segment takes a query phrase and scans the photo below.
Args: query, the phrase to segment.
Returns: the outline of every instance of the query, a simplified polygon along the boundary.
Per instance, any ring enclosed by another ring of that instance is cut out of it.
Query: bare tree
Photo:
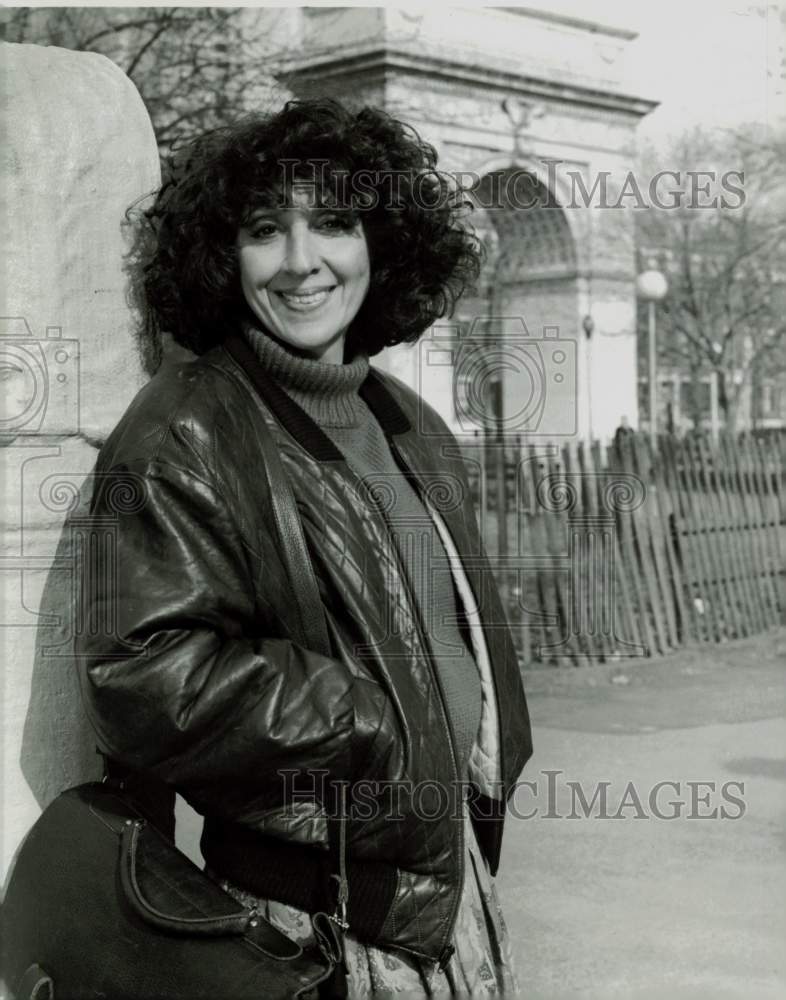
[[[180,139],[218,124],[234,113],[281,102],[285,95],[274,76],[276,54],[273,28],[282,11],[271,9],[185,7],[106,8],[76,7],[6,9],[2,15],[3,38],[8,41],[39,43],[104,54],[124,70],[136,85],[152,119],[159,145],[165,152]]]
[[[669,294],[659,306],[659,364],[691,376],[694,389],[688,404],[697,425],[701,407],[697,390],[702,376],[716,375],[720,406],[727,428],[734,429],[742,395],[757,379],[782,372],[786,347],[786,164],[784,139],[764,136],[759,129],[750,128],[710,135],[698,129],[677,139],[667,151],[645,150],[640,162],[640,185],[644,190],[660,170],[674,171],[660,179],[658,201],[666,207],[648,206],[637,218],[637,242],[640,267],[654,259],[669,281]],[[643,312],[638,329],[646,331]]]

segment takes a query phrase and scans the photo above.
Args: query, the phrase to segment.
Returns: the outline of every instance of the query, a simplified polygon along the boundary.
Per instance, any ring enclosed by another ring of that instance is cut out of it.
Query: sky
[[[661,106],[640,125],[639,132],[654,138],[667,132],[678,131],[694,121],[710,126],[738,124],[747,121],[765,122],[774,127],[785,119],[786,99],[783,77],[784,29],[783,4],[743,2],[739,0],[531,0],[525,5],[639,31],[639,37],[630,43],[627,60],[629,79],[637,92],[661,101]]]

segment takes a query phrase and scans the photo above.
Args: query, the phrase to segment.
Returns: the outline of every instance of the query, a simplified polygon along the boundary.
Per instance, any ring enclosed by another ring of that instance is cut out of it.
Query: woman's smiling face
[[[302,355],[335,364],[343,363],[345,336],[367,293],[370,279],[370,263],[367,242],[361,223],[347,211],[328,208],[315,204],[312,186],[294,186],[284,207],[264,207],[253,212],[238,232],[237,245],[242,290],[248,305],[269,333]]]

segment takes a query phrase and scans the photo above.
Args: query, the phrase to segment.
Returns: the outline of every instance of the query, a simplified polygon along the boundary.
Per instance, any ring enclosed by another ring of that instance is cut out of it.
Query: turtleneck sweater
[[[481,713],[481,685],[477,664],[459,624],[460,603],[447,555],[433,518],[395,460],[382,427],[358,392],[370,369],[368,355],[359,354],[344,364],[332,364],[294,354],[264,332],[246,324],[243,333],[267,373],[319,426],[341,452],[352,471],[370,484],[385,479],[386,505],[383,514],[412,593],[419,618],[440,683],[455,739],[460,777],[466,778],[468,760],[478,732]]]

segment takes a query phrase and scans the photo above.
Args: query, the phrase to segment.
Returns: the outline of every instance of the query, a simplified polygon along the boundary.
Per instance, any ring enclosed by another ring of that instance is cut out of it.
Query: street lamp
[[[591,345],[591,340],[595,327],[595,323],[593,318],[590,314],[586,314],[582,319],[582,328],[585,334],[587,343],[587,390],[588,412],[588,435],[589,443],[592,443],[593,428],[592,423],[592,405],[591,386],[592,382]]]
[[[656,330],[655,304],[666,296],[668,289],[668,284],[664,275],[654,267],[654,262],[650,262],[647,269],[638,275],[636,282],[637,295],[648,303],[648,343],[649,365],[649,411],[650,439],[654,453],[657,447],[657,391]]]

